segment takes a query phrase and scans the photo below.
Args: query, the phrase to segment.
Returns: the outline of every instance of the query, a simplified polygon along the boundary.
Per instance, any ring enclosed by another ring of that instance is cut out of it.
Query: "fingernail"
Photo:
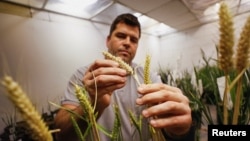
[[[143,110],[142,113],[144,117],[148,117],[149,115],[148,116],[148,111],[147,110]]]
[[[156,127],[156,121],[152,119],[151,121],[150,119],[150,124],[154,127]]]
[[[139,105],[143,104],[143,101],[139,98],[137,98],[136,101],[137,104]]]
[[[143,85],[139,86],[138,89],[139,91],[143,91],[145,86]]]

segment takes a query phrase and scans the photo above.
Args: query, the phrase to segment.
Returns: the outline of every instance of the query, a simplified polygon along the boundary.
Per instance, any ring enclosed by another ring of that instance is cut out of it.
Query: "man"
[[[83,115],[83,110],[75,96],[75,89],[74,84],[84,86],[93,104],[96,98],[97,99],[95,112],[98,113],[97,122],[108,131],[112,131],[115,116],[113,107],[114,103],[118,105],[121,122],[123,140],[126,141],[130,140],[139,141],[139,135],[135,128],[131,122],[128,112],[129,110],[138,117],[142,115],[144,118],[142,125],[142,129],[143,141],[147,141],[150,140],[150,134],[148,128],[149,124],[156,128],[162,129],[162,131],[168,138],[177,138],[179,139],[185,136],[189,131],[192,123],[191,112],[189,105],[189,101],[187,97],[183,95],[180,89],[162,83],[160,77],[155,74],[150,74],[151,78],[152,84],[142,85],[138,86],[134,78],[121,68],[117,62],[107,59],[100,59],[93,62],[93,63],[77,70],[71,78],[66,91],[65,92],[65,99],[62,103],[62,106],[72,110],[80,115]],[[109,34],[106,41],[108,52],[117,57],[119,57],[125,62],[134,68],[140,81],[143,82],[143,68],[132,62],[135,57],[141,33],[141,28],[137,18],[131,14],[120,14],[114,21],[111,26]],[[70,118],[70,114],[64,110],[60,110],[57,114],[55,120],[56,127],[61,129],[57,136],[59,141],[76,141],[77,137]],[[77,119],[79,125],[82,129],[83,133],[86,129],[86,124],[82,119]],[[111,139],[100,131],[100,141],[109,141]],[[152,105],[151,107],[147,107],[147,105]]]

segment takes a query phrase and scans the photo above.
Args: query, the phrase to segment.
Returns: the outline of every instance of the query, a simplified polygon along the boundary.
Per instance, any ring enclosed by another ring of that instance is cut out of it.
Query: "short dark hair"
[[[141,26],[139,22],[137,17],[132,14],[128,13],[123,13],[125,14],[118,15],[114,21],[113,22],[110,28],[109,36],[111,35],[114,30],[115,30],[118,23],[124,23],[130,26],[137,27],[138,27],[139,31],[139,38],[141,35]]]

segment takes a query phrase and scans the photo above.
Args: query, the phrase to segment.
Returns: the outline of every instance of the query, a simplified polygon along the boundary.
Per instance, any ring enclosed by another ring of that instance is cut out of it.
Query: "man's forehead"
[[[117,24],[116,29],[115,28],[114,33],[120,33],[129,34],[133,34],[133,36],[137,36],[135,37],[139,38],[139,28],[135,26],[131,26],[126,24]]]

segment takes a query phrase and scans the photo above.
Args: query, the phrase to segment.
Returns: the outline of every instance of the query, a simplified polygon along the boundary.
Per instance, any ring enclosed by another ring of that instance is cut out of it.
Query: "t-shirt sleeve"
[[[79,103],[79,102],[76,96],[75,95],[75,89],[74,85],[76,84],[80,86],[83,86],[82,81],[84,75],[87,69],[87,67],[83,67],[78,69],[77,69],[70,78],[70,79],[67,84],[65,92],[64,91],[64,96],[61,102],[62,106],[64,104],[70,104],[77,105],[78,107]]]

